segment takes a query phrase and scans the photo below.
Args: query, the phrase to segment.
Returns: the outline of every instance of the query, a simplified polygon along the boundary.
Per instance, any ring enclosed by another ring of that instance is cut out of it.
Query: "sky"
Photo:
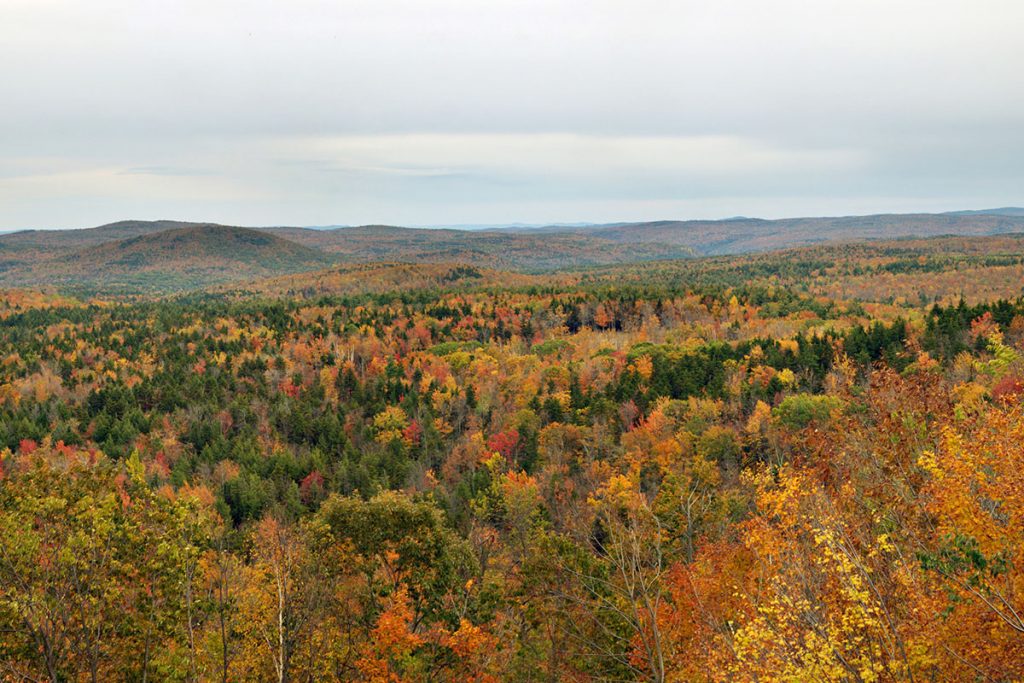
[[[365,224],[436,225],[583,222],[759,216],[763,217],[955,210],[1024,204],[1024,2],[1009,0],[260,0],[0,0],[0,229],[86,227],[123,219],[181,219],[255,226]]]

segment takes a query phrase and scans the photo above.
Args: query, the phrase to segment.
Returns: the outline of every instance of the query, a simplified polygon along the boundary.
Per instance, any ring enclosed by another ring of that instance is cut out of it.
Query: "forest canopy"
[[[470,266],[402,266],[397,281],[393,267],[301,276],[173,296],[96,297],[92,294],[10,290],[0,299],[0,678],[13,681],[532,681],[536,680],[765,681],[1019,680],[1024,674],[1024,407],[1024,300],[1012,273],[1023,267],[994,240],[992,250],[949,259],[924,240],[852,247],[847,261],[832,247],[751,256],[593,268],[558,275],[503,278]]]

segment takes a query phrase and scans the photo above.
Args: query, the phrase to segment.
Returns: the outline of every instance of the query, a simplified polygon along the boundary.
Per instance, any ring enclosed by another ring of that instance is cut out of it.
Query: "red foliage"
[[[423,431],[417,420],[412,420],[408,426],[403,431],[403,438],[409,443],[413,445],[418,445],[422,436]]]
[[[290,380],[285,380],[281,382],[279,387],[281,391],[291,398],[297,398],[301,390],[301,386],[294,385]]]
[[[154,458],[152,469],[159,478],[167,478],[171,472],[165,455],[163,451],[159,451]]]
[[[124,472],[120,472],[115,476],[114,481],[115,488],[120,500],[123,510],[127,510],[131,505],[132,500],[130,495],[126,489],[126,484],[128,480],[127,476]]]
[[[1024,379],[1016,376],[1006,376],[999,380],[992,389],[992,397],[997,400],[1010,401],[1018,400],[1019,396],[1024,393]]]
[[[35,451],[38,447],[38,443],[31,439],[25,439],[20,440],[19,445],[19,452],[26,455],[30,454]]]
[[[302,500],[307,503],[323,494],[324,477],[316,470],[314,470],[301,480],[299,487]]]
[[[487,446],[489,450],[498,452],[507,459],[511,458],[515,450],[519,443],[520,436],[517,430],[511,429],[504,432],[498,432],[491,435],[487,442]]]
[[[979,338],[988,338],[994,332],[998,330],[998,326],[993,317],[991,311],[986,311],[983,315],[971,321],[970,336],[973,341]]]

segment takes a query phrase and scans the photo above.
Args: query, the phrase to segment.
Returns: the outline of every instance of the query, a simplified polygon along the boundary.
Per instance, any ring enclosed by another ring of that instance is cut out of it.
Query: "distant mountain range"
[[[97,291],[182,291],[228,282],[240,282],[264,277],[309,271],[333,265],[375,262],[463,263],[500,269],[537,272],[597,265],[693,256],[693,251],[685,246],[646,243],[627,244],[604,237],[576,232],[533,234],[498,231],[467,231],[377,226],[325,229],[291,227],[253,228],[170,221],[123,221],[99,227],[75,230],[27,231],[0,235],[0,287],[74,286]]]
[[[965,216],[974,215],[991,215],[1014,216],[1024,216],[1024,208],[1020,207],[1001,207],[1003,208],[976,210],[971,210],[948,212],[951,215],[961,215]]]
[[[562,225],[476,230],[412,228],[379,225],[331,228],[280,227],[252,228],[173,221],[124,221],[87,229],[22,231],[0,235],[0,287],[57,287],[119,292],[172,292],[314,271],[344,264],[379,263],[465,264],[488,269],[489,277],[499,270],[527,273],[699,256],[735,254],[817,244],[906,237],[975,236],[1024,233],[1024,208],[1007,208],[934,214],[885,214],[865,216],[817,217],[770,220],[745,218],[568,226]],[[445,277],[445,271],[432,272],[431,277]]]
[[[1021,214],[979,212],[970,214],[886,214],[858,216],[793,218],[772,220],[744,218],[713,221],[666,221],[615,224],[585,229],[589,234],[619,242],[645,242],[687,247],[699,255],[725,255],[809,245],[823,242],[854,241],[908,237],[929,237],[945,235],[991,235],[1024,232],[1024,209]]]

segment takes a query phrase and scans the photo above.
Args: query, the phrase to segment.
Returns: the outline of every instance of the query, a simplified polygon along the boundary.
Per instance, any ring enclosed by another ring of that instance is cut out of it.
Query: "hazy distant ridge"
[[[772,220],[743,218],[715,221],[662,221],[604,226],[591,229],[595,235],[618,241],[641,241],[686,246],[703,255],[736,254],[835,241],[855,241],[909,237],[928,237],[944,235],[991,235],[1024,232],[1024,215],[978,213],[969,215],[949,214],[885,214],[857,216],[788,218]]]
[[[174,291],[316,270],[334,264],[377,263],[470,264],[503,271],[538,272],[709,255],[729,255],[817,244],[907,237],[972,236],[1024,233],[1024,208],[1010,208],[931,214],[895,214],[777,219],[736,218],[720,220],[661,221],[578,226],[516,227],[481,230],[411,228],[382,225],[330,228],[279,227],[251,228],[176,221],[122,221],[89,229],[19,232],[0,235],[0,287],[55,285],[148,291]]]

